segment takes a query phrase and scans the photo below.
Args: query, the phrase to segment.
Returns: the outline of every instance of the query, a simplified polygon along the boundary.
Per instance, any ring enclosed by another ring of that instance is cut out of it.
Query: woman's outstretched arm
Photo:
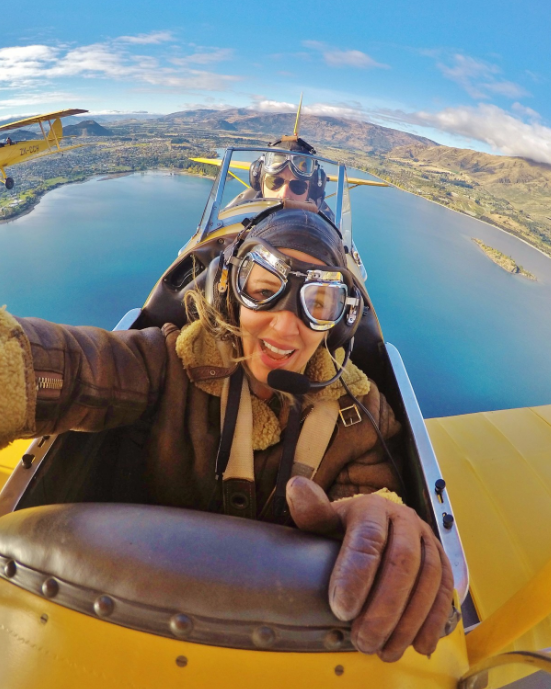
[[[38,319],[17,319],[0,309],[0,448],[15,439],[63,432],[67,430],[97,431],[132,423],[156,403],[163,382],[167,354],[163,332],[157,328],[111,332],[99,328],[63,326]]]

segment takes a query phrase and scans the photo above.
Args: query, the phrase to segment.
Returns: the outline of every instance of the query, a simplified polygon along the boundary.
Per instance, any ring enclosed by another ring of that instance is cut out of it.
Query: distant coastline
[[[32,212],[42,199],[47,193],[66,185],[75,184],[81,184],[97,177],[99,181],[106,181],[135,174],[145,174],[151,172],[155,173],[203,177],[207,179],[215,180],[214,176],[191,172],[187,170],[163,168],[144,170],[137,170],[108,173],[92,173],[81,178],[56,183],[45,189],[40,190],[36,192],[33,200],[24,206],[21,210],[16,212],[7,218],[0,218],[0,225],[11,223]]]
[[[42,199],[47,193],[63,186],[70,184],[81,184],[94,176],[91,175],[82,179],[69,180],[57,183],[45,189],[36,192],[32,201],[27,204],[19,211],[7,218],[0,218],[0,225],[7,224],[16,220],[32,212]]]

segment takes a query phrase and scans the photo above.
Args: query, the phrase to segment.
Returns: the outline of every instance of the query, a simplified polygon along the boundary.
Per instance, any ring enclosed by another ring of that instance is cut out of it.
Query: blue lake
[[[355,241],[368,271],[368,288],[381,322],[385,338],[400,349],[425,417],[439,416],[551,403],[551,260],[520,241],[488,225],[396,189],[359,188],[351,192]],[[159,276],[171,262],[197,226],[212,181],[190,176],[149,173],[66,186],[47,194],[30,214],[0,225],[0,305],[5,304],[13,314],[37,316],[71,324],[89,324],[112,328],[127,310],[141,305]],[[476,237],[509,255],[538,277],[537,283],[510,274],[493,264],[470,239]]]

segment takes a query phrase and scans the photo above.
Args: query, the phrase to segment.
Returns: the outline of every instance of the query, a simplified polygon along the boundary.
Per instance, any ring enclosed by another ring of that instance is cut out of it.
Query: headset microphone
[[[291,394],[295,396],[307,394],[311,388],[311,382],[305,375],[298,373],[281,369],[272,370],[268,375],[267,382],[270,388],[283,392]]]
[[[343,363],[339,368],[335,376],[326,381],[318,382],[313,382],[305,375],[283,369],[277,369],[272,371],[268,374],[267,381],[269,388],[297,396],[307,394],[308,392],[318,390],[334,383],[340,378],[348,362],[354,343],[354,338],[351,338],[347,346],[345,357]]]

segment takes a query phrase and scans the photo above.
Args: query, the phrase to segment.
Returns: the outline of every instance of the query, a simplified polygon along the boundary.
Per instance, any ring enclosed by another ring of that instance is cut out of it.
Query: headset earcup
[[[254,161],[251,165],[249,169],[249,183],[252,189],[256,191],[261,191],[261,182],[263,163],[262,158],[261,158]]]
[[[359,299],[359,303],[357,307],[355,322],[350,325],[348,324],[349,310],[350,307],[347,307],[341,321],[333,328],[329,332],[327,343],[328,348],[333,351],[347,343],[355,334],[360,324],[362,317],[364,305],[364,300],[360,291],[355,287],[351,296]]]
[[[212,260],[209,264],[207,269],[204,290],[205,301],[212,307],[216,307],[218,303],[218,296],[215,290],[217,290],[216,286],[218,283],[219,275],[221,264],[221,255]]]
[[[310,198],[317,203],[319,200],[323,200],[327,181],[327,176],[322,167],[318,167],[316,171],[313,175],[310,182]]]

